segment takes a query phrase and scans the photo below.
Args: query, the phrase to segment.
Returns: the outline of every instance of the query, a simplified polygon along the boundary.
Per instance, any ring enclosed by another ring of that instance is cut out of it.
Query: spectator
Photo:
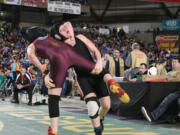
[[[44,78],[47,74],[49,71],[50,67],[49,60],[47,59],[45,59],[45,63],[43,65],[43,69],[46,70],[42,73],[43,79],[43,84],[41,90],[41,94],[46,95],[48,94],[48,90],[46,86],[45,85]]]
[[[4,88],[5,84],[6,77],[4,71],[0,70],[0,88]]]
[[[141,63],[144,63],[148,65],[149,64],[148,61],[146,54],[144,52],[140,51],[140,45],[137,43],[133,43],[132,46],[132,51],[128,56],[126,59],[125,63],[127,67],[129,67],[138,71],[138,67],[139,68]]]
[[[17,56],[14,56],[12,60],[12,64],[10,66],[11,70],[13,73],[13,78],[15,79],[20,70],[20,63],[17,58]]]
[[[172,60],[172,66],[173,70],[169,72],[168,72],[166,77],[168,82],[173,82],[180,81],[180,56],[176,56],[178,57],[174,57]]]
[[[120,59],[120,54],[119,50],[114,50],[113,53],[113,58],[109,58],[109,62],[108,60],[105,67],[106,71],[107,69],[111,75],[115,77],[124,77],[124,61],[121,57]]]
[[[129,81],[134,82],[142,82],[142,77],[143,75],[147,75],[147,73],[148,69],[146,64],[145,63],[141,63],[139,68],[139,72],[138,72],[135,74],[132,73],[130,77],[129,76]]]
[[[151,112],[147,111],[143,105],[141,109],[142,113],[146,119],[150,122],[157,120],[161,117],[164,113],[173,103],[178,101],[179,104],[180,102],[180,89],[176,90],[178,91],[172,93],[165,97],[161,103]],[[173,57],[172,63],[173,71],[169,72],[167,76],[165,77],[167,77],[167,81],[180,81],[180,57],[175,57],[174,59]]]
[[[104,69],[105,67],[107,62],[107,60],[108,62],[111,57],[108,53],[104,54],[103,65]]]
[[[157,75],[166,75],[167,73],[166,67],[167,63],[167,60],[166,59],[162,59],[161,58],[160,63],[161,64],[157,65]]]
[[[12,84],[14,84],[13,79],[13,75],[11,71],[9,70],[11,69],[7,69],[5,73],[6,77],[8,81],[7,87],[8,87]]]
[[[157,70],[156,63],[153,61],[152,60],[148,71],[148,75],[157,75]]]
[[[37,73],[34,68],[34,65],[32,64],[31,63],[27,69],[27,72],[31,74],[32,78],[35,78]]]
[[[45,63],[43,64],[43,68],[45,71],[46,72],[42,73],[42,76],[45,76],[49,71],[49,60],[47,59],[45,59]]]
[[[32,78],[30,74],[28,73],[27,72],[25,67],[21,67],[20,72],[17,76],[16,79],[14,93],[14,100],[11,102],[15,103],[19,103],[18,97],[18,93],[22,91],[22,90],[26,90],[28,94],[29,100],[28,105],[32,105],[32,94],[33,88],[34,86],[32,82]]]

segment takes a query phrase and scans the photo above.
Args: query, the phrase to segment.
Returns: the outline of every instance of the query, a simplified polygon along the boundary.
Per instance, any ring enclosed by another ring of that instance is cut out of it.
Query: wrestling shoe
[[[115,80],[114,79],[110,79],[109,81],[108,79],[108,83],[111,91],[118,96],[121,101],[121,102],[125,103],[129,103],[130,102],[130,98],[126,92],[120,87],[119,83],[115,82]]]
[[[58,135],[58,133],[57,132],[53,132],[51,127],[49,125],[48,130],[48,135]]]
[[[102,130],[101,126],[97,128],[94,128],[95,135],[102,135]]]
[[[151,112],[147,111],[143,105],[141,108],[141,111],[144,117],[150,122],[152,122],[154,120],[152,115]]]

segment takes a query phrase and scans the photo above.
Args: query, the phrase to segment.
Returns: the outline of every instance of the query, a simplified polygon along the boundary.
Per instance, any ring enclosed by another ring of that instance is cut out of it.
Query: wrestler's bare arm
[[[94,56],[96,57],[96,61],[101,61],[101,55],[99,51],[96,47],[94,43],[88,39],[88,38],[81,34],[80,34],[76,36],[78,37],[76,38],[78,38],[83,42],[84,42],[86,46],[87,46],[89,50],[93,55]]]
[[[92,56],[95,56],[96,63],[95,70],[98,74],[99,73],[102,71],[103,67],[102,60],[101,59],[101,55],[99,51],[96,47],[93,42],[88,39],[88,38],[81,34],[77,35],[77,39],[78,37],[83,43],[84,41],[85,46],[86,45],[90,52]]]
[[[43,73],[45,69],[43,67],[35,53],[35,48],[34,44],[30,44],[27,49],[27,53],[29,58],[32,62],[32,63],[36,65],[39,69],[39,71],[40,69]]]

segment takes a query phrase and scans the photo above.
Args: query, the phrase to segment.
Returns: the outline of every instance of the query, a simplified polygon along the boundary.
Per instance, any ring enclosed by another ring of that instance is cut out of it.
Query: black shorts
[[[100,75],[93,75],[89,74],[85,75],[86,74],[82,75],[83,74],[79,75],[78,74],[77,79],[80,89],[79,89],[82,94],[81,96],[85,97],[88,94],[93,92],[94,93],[95,93],[98,98],[100,98],[105,97],[110,95],[110,93],[109,89],[108,89],[106,84],[103,79]]]

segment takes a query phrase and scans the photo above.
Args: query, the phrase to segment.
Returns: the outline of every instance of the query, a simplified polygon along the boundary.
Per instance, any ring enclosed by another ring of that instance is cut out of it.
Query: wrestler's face
[[[68,39],[74,38],[74,30],[72,26],[71,22],[65,22],[64,24],[60,26],[59,31],[62,35]]]

